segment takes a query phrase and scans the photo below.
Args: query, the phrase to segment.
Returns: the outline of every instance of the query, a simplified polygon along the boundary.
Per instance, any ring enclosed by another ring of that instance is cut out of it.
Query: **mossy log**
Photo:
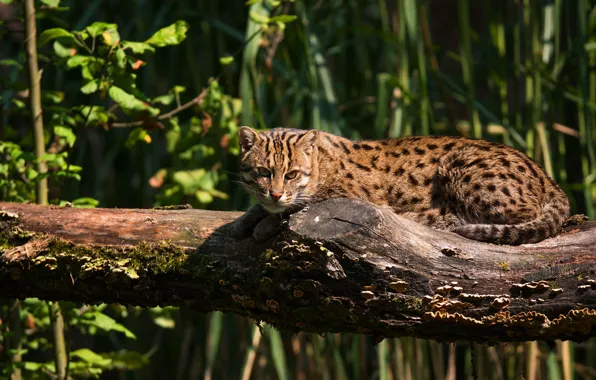
[[[185,307],[204,312],[217,310],[238,313],[289,331],[365,333],[378,337],[413,336],[447,341],[460,340],[487,342],[568,339],[577,341],[596,335],[596,245],[596,223],[575,218],[560,235],[537,244],[515,246],[500,246],[472,241],[451,233],[433,230],[396,216],[388,210],[355,200],[335,199],[313,205],[292,216],[283,232],[266,242],[257,242],[250,238],[238,240],[231,236],[230,223],[243,213],[194,210],[84,209],[5,203],[0,203],[0,296],[74,301],[92,304],[113,303],[146,306],[167,305]]]

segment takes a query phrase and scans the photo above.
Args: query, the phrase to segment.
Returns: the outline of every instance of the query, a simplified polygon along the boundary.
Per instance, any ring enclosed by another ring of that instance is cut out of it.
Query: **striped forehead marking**
[[[300,136],[299,134],[289,130],[284,130],[280,131],[274,131],[271,133],[266,133],[262,135],[264,139],[265,147],[265,153],[267,162],[271,167],[280,166],[282,170],[287,170],[294,157],[294,150],[292,145],[298,140]]]

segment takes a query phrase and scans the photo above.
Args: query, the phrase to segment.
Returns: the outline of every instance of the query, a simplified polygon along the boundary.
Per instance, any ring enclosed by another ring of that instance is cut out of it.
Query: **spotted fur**
[[[260,133],[243,126],[239,131],[241,150],[241,178],[247,189],[257,197],[267,211],[274,213],[298,209],[310,203],[338,197],[363,199],[379,205],[389,205],[398,215],[437,229],[452,231],[474,240],[513,245],[536,242],[556,235],[569,213],[569,202],[562,190],[546,174],[543,169],[525,155],[510,147],[485,141],[456,137],[413,137],[357,142],[316,130],[275,129]]]

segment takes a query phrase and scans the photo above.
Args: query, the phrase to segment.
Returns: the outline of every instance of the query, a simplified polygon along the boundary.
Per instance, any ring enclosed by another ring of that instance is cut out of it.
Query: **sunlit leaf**
[[[75,55],[77,51],[76,49],[68,47],[65,46],[58,41],[54,41],[53,46],[54,53],[59,57],[62,58],[70,57]]]
[[[159,113],[159,110],[155,108],[149,106],[149,104],[137,98],[133,95],[128,93],[121,88],[116,86],[112,86],[108,91],[108,94],[112,100],[119,104],[123,111],[148,111],[152,114],[155,115]]]
[[[129,134],[125,142],[125,146],[130,149],[131,148],[138,142],[141,141],[147,142],[146,137],[148,136],[148,132],[144,129],[140,128],[134,128]]]
[[[124,49],[119,48],[121,49],[117,49],[116,54],[116,63],[120,68],[124,69],[126,66],[127,58]]]
[[[298,18],[297,17],[296,15],[280,15],[272,17],[269,20],[270,23],[278,23],[276,22],[283,23],[289,23],[294,21]]]
[[[106,45],[111,46],[117,45],[120,41],[120,36],[117,30],[115,29],[109,29],[105,31],[101,33],[101,34]]]
[[[142,42],[122,41],[121,45],[123,49],[130,49],[133,53],[138,54],[142,54],[146,52],[154,52],[155,48],[147,43]]]
[[[269,23],[270,19],[269,17],[258,13],[253,11],[252,11],[248,13],[251,20],[258,24],[265,24]]]
[[[67,60],[66,64],[68,68],[76,68],[76,67],[88,65],[89,63],[93,58],[93,57],[81,55],[77,55],[73,56]]]
[[[220,57],[220,59],[219,60],[222,65],[228,65],[234,62],[234,57],[232,56],[223,56],[225,57]]]
[[[149,363],[149,359],[139,352],[133,351],[121,350],[121,351],[102,354],[105,357],[111,359],[110,367],[111,369],[126,370],[133,370],[141,368]]]
[[[111,359],[102,357],[102,356],[86,348],[82,348],[71,352],[70,355],[74,358],[80,359],[90,364],[99,366],[103,367],[107,366],[111,364]]]
[[[75,199],[71,202],[72,206],[79,208],[94,208],[98,206],[99,205],[99,201],[93,198],[89,197],[81,197],[83,198],[79,198]],[[61,201],[59,205],[63,206],[67,204],[67,201]]]
[[[13,59],[1,59],[0,62],[0,66],[8,66],[20,69],[23,67],[19,62]]]
[[[171,45],[176,45],[182,42],[186,37],[186,33],[188,29],[188,25],[186,21],[180,20],[167,27],[163,28],[158,31],[151,37],[145,43],[155,46],[160,47]]]
[[[56,91],[46,90],[47,91],[43,91],[42,96],[43,101],[48,103],[50,102],[56,104],[57,104],[61,103],[64,99],[64,92],[60,91]]]
[[[55,126],[54,129],[54,134],[61,137],[65,139],[68,145],[71,147],[73,146],[76,140],[76,136],[73,131],[69,128],[62,126]]]
[[[85,29],[89,34],[92,37],[96,37],[106,31],[111,30],[117,30],[118,26],[115,24],[106,23],[102,22],[95,22],[89,26]]]
[[[81,318],[80,323],[88,325],[93,326],[99,329],[107,332],[111,331],[115,331],[123,333],[127,338],[136,339],[135,335],[129,330],[125,327],[117,322],[112,318],[100,312],[94,311],[92,312],[88,312],[84,314],[84,318]]]
[[[195,195],[197,199],[200,203],[208,204],[212,202],[213,202],[213,197],[209,192],[201,190],[199,190],[195,192]]]
[[[99,79],[95,79],[87,83],[80,88],[80,91],[85,94],[90,94],[96,92],[99,88],[100,81]]]
[[[80,108],[80,114],[81,116],[87,124],[100,124],[107,123],[109,119],[106,111],[104,107],[98,106],[84,106]]]
[[[173,103],[175,99],[175,98],[174,94],[170,94],[163,95],[156,97],[152,100],[152,103],[156,104],[169,105]]]
[[[44,45],[50,41],[57,38],[65,37],[74,38],[74,34],[64,29],[60,28],[50,28],[52,29],[47,29],[40,34],[38,41],[38,48]]]
[[[41,2],[47,6],[54,8],[59,6],[60,0],[41,0]]]

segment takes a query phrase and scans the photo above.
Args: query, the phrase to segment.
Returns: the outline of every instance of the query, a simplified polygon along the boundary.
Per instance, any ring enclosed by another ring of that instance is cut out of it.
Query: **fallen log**
[[[282,233],[264,242],[232,238],[230,223],[243,213],[193,210],[86,209],[6,203],[0,203],[0,296],[74,301],[91,304],[114,303],[144,306],[179,306],[205,312],[218,310],[244,315],[289,331],[364,333],[378,337],[412,336],[445,341],[461,340],[487,342],[566,339],[580,341],[596,335],[596,248],[596,223],[574,218],[560,235],[536,244],[503,246],[472,241],[451,233],[433,230],[396,216],[389,210],[356,200],[335,199],[312,205],[293,216]]]

